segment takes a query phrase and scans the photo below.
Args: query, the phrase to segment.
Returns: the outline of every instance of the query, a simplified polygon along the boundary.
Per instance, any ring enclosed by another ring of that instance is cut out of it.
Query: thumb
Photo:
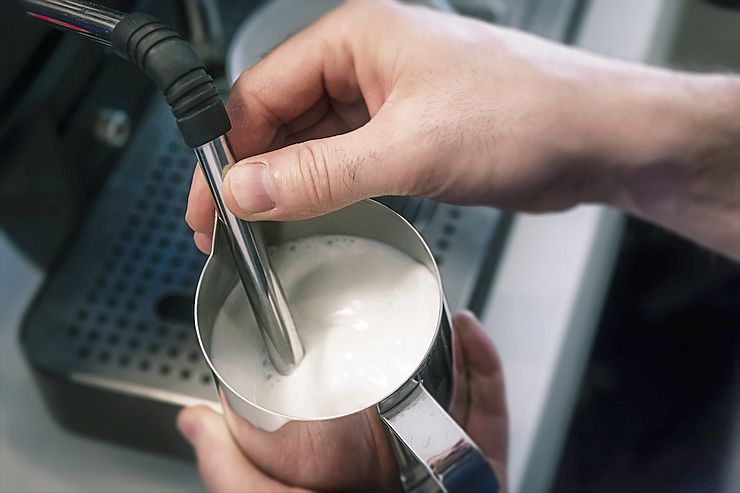
[[[194,448],[197,457],[199,472],[209,491],[216,493],[237,492],[243,493],[252,492],[278,492],[297,491],[268,477],[245,457],[234,441],[221,415],[204,406],[197,406],[183,409],[177,417],[177,427]]]
[[[227,206],[240,218],[250,220],[298,220],[325,214],[366,198],[383,195],[397,195],[418,193],[416,177],[421,175],[418,164],[421,160],[412,155],[418,146],[404,146],[377,122],[373,120],[359,129],[345,134],[300,143],[240,161],[228,170],[224,179],[224,196]]]

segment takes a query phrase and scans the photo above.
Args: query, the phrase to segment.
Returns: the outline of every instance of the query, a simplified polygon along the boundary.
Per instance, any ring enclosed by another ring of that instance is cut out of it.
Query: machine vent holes
[[[160,226],[161,222],[158,216],[153,216],[148,219],[148,220],[146,224],[146,227],[153,230],[157,230]]]
[[[198,273],[202,268],[202,266],[203,262],[201,261],[196,260],[192,260],[188,265],[187,267],[190,272],[194,273]]]
[[[193,297],[183,294],[173,294],[162,297],[156,304],[156,311],[160,318],[165,321],[180,324],[194,325],[193,314],[193,309],[194,301]]]
[[[134,213],[129,216],[127,223],[128,222],[129,227],[134,228],[138,227],[141,223],[142,219],[140,215],[136,213]]]
[[[194,162],[180,141],[179,133],[173,132],[172,142],[165,142],[163,152],[153,162],[144,182],[132,187],[128,213],[120,217],[116,236],[101,244],[107,254],[84,278],[86,285],[78,296],[79,304],[70,306],[67,320],[58,325],[60,340],[67,345],[64,351],[81,364],[84,359],[85,372],[105,367],[105,373],[116,372],[125,379],[135,372],[143,379],[153,379],[152,385],[165,385],[173,380],[192,387],[211,386],[213,381],[198,347],[194,331],[193,308],[195,287],[206,258],[198,252],[192,241],[192,234],[184,220],[185,204]]]
[[[132,248],[129,254],[131,260],[139,260],[142,256],[142,251],[139,247],[136,247]]]

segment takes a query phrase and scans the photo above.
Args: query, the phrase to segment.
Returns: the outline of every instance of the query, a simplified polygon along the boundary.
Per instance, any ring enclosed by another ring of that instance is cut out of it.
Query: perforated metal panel
[[[52,277],[30,312],[23,334],[33,361],[48,370],[79,375],[89,373],[183,393],[202,398],[214,398],[210,373],[202,358],[194,336],[192,313],[194,290],[205,259],[193,246],[191,233],[184,221],[184,212],[194,162],[191,151],[184,147],[165,106],[156,104],[136,140],[103,191],[68,258]]]

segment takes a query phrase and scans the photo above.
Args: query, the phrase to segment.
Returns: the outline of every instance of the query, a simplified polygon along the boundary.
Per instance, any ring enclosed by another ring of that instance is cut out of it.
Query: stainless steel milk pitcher
[[[195,313],[196,329],[201,349],[213,373],[227,422],[236,440],[247,430],[262,429],[267,439],[291,444],[295,434],[310,432],[312,428],[341,427],[357,413],[370,413],[373,419],[379,419],[387,426],[404,488],[408,491],[441,491],[458,492],[479,491],[498,492],[498,481],[489,463],[478,447],[447,413],[451,401],[452,379],[451,327],[437,267],[431,252],[419,234],[404,218],[378,202],[367,200],[318,218],[292,222],[267,222],[262,225],[267,244],[272,245],[314,235],[352,235],[380,241],[405,253],[428,268],[437,278],[441,300],[433,341],[411,376],[395,390],[374,405],[344,416],[329,416],[316,420],[299,420],[265,409],[236,392],[221,376],[211,357],[211,343],[216,316],[238,281],[226,240],[217,222],[212,253],[203,269],[196,294]]]

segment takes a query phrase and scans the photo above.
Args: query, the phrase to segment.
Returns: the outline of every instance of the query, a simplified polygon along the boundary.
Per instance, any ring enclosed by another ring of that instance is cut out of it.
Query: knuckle
[[[301,181],[302,190],[308,206],[314,212],[322,211],[333,208],[336,204],[336,198],[333,187],[333,180],[331,152],[325,143],[316,141],[299,146],[297,159],[299,176]]]

